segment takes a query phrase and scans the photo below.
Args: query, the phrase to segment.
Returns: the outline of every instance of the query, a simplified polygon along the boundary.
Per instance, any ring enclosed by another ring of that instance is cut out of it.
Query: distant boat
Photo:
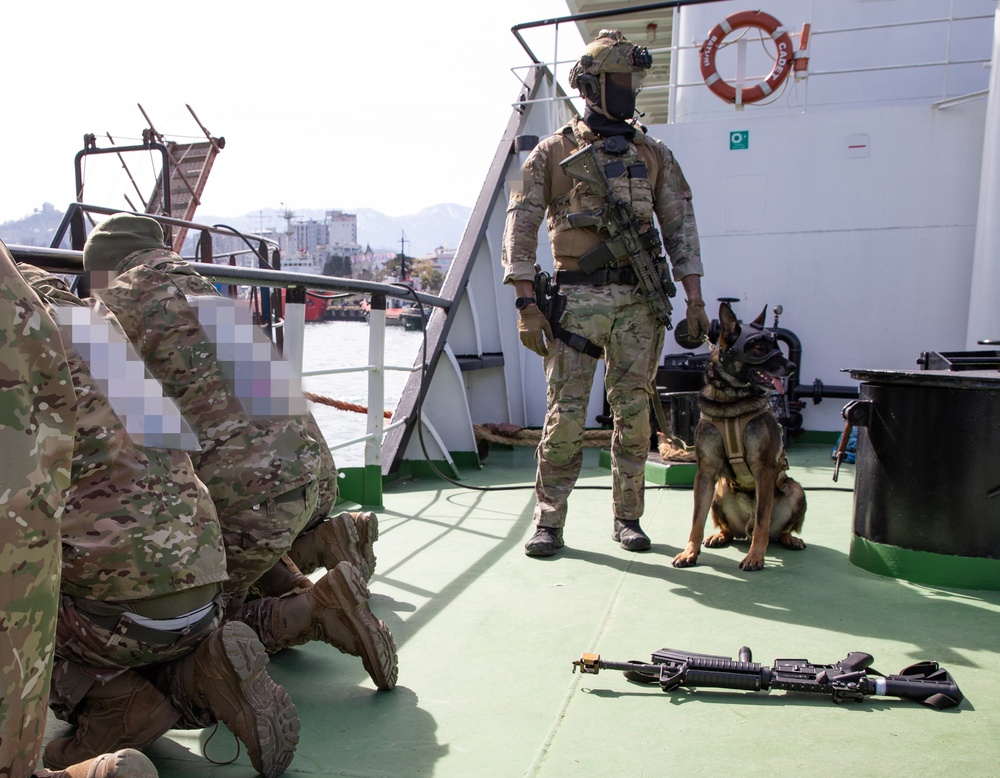
[[[420,308],[413,306],[402,309],[399,314],[399,318],[405,330],[412,331],[418,331],[422,329],[429,315],[429,311],[421,312]]]
[[[322,321],[327,318],[326,313],[330,302],[327,296],[314,292],[308,291],[306,297],[306,303],[305,318],[306,322]]]

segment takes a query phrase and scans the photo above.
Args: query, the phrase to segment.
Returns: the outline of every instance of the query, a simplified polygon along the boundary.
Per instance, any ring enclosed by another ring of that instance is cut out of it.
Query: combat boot
[[[192,716],[206,709],[216,718],[224,723],[246,747],[253,767],[266,778],[274,778],[285,771],[292,760],[299,737],[299,721],[295,707],[288,693],[271,679],[266,670],[268,658],[263,646],[248,625],[238,622],[228,622],[205,639],[194,652],[165,666],[158,676],[157,685],[167,691],[177,706]]]
[[[546,557],[555,555],[558,550],[564,546],[563,535],[563,529],[543,526],[538,526],[535,532],[525,545],[525,555],[539,557]]]
[[[269,570],[251,586],[251,591],[260,597],[277,596],[303,589],[307,589],[313,585],[310,579],[306,577],[288,555],[284,554],[279,559],[270,570]]]
[[[179,721],[181,714],[159,690],[139,674],[131,670],[105,683],[95,683],[83,698],[77,711],[77,728],[73,736],[53,739],[44,747],[43,762],[50,770],[64,769],[122,748],[141,749],[155,741]]]
[[[351,562],[361,573],[366,581],[370,580],[374,572],[376,560],[373,550],[373,544],[378,538],[378,521],[375,513],[369,512],[343,512],[323,520],[319,525],[300,534],[293,543],[289,555],[296,565],[306,574],[320,568],[332,569],[341,561]]]
[[[397,650],[391,633],[385,624],[374,616],[368,604],[370,593],[361,573],[349,561],[338,564],[308,590],[292,596],[275,599],[270,624],[270,645],[264,642],[270,652],[316,640],[326,642],[344,653],[360,657],[366,670],[380,690],[390,690],[395,686],[398,672]]]
[[[649,550],[651,546],[651,541],[641,528],[638,520],[623,520],[615,518],[614,523],[613,540],[618,541],[622,548],[632,551],[642,551]]]
[[[112,754],[104,754],[92,759],[68,767],[63,770],[54,771],[40,768],[33,773],[32,778],[158,778],[157,770],[150,760],[138,751],[130,748],[117,751]]]

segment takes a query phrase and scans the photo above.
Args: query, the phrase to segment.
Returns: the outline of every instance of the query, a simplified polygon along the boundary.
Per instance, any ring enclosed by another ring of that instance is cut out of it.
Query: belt
[[[113,616],[118,616],[125,612],[132,612],[150,619],[169,619],[178,617],[199,609],[213,601],[222,589],[221,584],[215,583],[190,588],[153,598],[131,601],[102,601],[76,597],[72,598],[78,609],[90,614]]]
[[[570,284],[601,286],[612,284],[620,284],[632,286],[638,284],[638,278],[632,267],[623,267],[621,268],[601,268],[590,275],[580,270],[556,270],[553,279],[556,285]]]
[[[175,630],[166,630],[144,625],[131,620],[129,612],[123,609],[117,614],[103,612],[97,613],[91,607],[94,602],[73,598],[75,604],[88,620],[114,633],[109,645],[124,637],[141,642],[162,646],[174,644],[181,638],[192,632],[197,632],[210,624],[219,616],[221,601],[218,606],[208,608],[207,612],[198,620],[184,628]],[[100,603],[103,607],[110,604]]]

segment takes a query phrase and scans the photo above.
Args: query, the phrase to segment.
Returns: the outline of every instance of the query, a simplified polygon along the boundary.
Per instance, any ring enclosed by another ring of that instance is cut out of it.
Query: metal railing
[[[560,57],[560,26],[571,25],[585,26],[587,22],[612,19],[623,20],[664,11],[676,11],[684,7],[722,2],[722,0],[662,0],[658,2],[632,6],[621,6],[519,24],[512,27],[511,31],[530,59],[530,64],[513,69],[516,75],[519,71],[538,69],[548,71],[557,84],[553,95],[514,103],[515,108],[534,102],[545,103],[572,102],[582,106],[582,99],[560,79],[576,61],[576,51],[571,52],[571,58]],[[682,55],[696,56],[701,46],[700,40],[683,45],[675,35],[671,45],[649,47],[655,56],[661,54],[669,61],[666,70],[669,75],[665,83],[647,83],[640,94],[640,104],[644,96],[657,95],[648,107],[639,109],[653,112],[647,123],[671,123],[675,121],[677,96],[680,89],[705,87],[704,80],[678,81],[676,64]],[[816,68],[810,64],[807,79],[813,79],[837,76],[971,65],[991,66],[991,56],[964,57],[952,55],[950,43],[945,57],[916,62],[911,61],[860,65],[856,67]],[[974,21],[993,22],[993,14],[959,15],[952,8],[949,14],[928,18],[839,28],[811,29],[812,42],[840,35],[924,27]],[[534,52],[522,33],[526,30],[552,28],[552,55],[546,60]],[[981,99],[986,92],[980,91],[956,97],[947,97],[947,72],[943,80],[940,101]],[[807,97],[800,108],[805,112],[810,107]],[[789,29],[791,38],[799,38],[800,32]],[[750,80],[763,80],[763,73]]]
[[[280,251],[274,242],[260,236],[246,235],[224,225],[204,225],[166,217],[137,214],[154,218],[166,227],[182,227],[197,233],[198,256],[193,259],[184,257],[195,270],[212,282],[229,286],[235,296],[237,286],[248,287],[260,293],[259,308],[254,307],[255,320],[297,372],[304,377],[346,373],[368,373],[366,428],[365,435],[330,444],[331,451],[365,443],[364,470],[359,483],[341,491],[345,497],[367,505],[381,505],[381,443],[386,432],[407,423],[405,416],[385,425],[385,398],[384,375],[386,370],[413,371],[420,370],[423,364],[409,367],[385,365],[386,299],[406,297],[423,307],[448,309],[452,303],[445,298],[417,291],[405,284],[387,283],[283,271],[280,267]],[[366,296],[369,302],[368,363],[364,365],[303,372],[306,294],[308,290]],[[8,246],[15,259],[60,274],[78,276],[82,283],[78,295],[89,296],[82,260],[85,219],[90,214],[108,215],[123,212],[119,209],[75,203],[69,208],[53,240],[54,247],[45,248],[13,245]],[[252,254],[257,268],[203,261],[214,257],[213,236],[239,237],[246,246],[246,250],[223,253],[232,263],[239,254]],[[77,248],[60,248],[68,232]],[[286,289],[285,295],[277,294],[277,289]]]

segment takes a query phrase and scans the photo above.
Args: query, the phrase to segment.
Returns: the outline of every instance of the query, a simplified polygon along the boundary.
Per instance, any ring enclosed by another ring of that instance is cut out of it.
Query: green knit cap
[[[100,223],[92,230],[85,243],[83,251],[83,260],[84,268],[89,271],[117,271],[125,258],[134,252],[146,249],[170,249],[165,243],[162,229],[159,223],[152,218],[126,213],[119,213],[111,216]]]

